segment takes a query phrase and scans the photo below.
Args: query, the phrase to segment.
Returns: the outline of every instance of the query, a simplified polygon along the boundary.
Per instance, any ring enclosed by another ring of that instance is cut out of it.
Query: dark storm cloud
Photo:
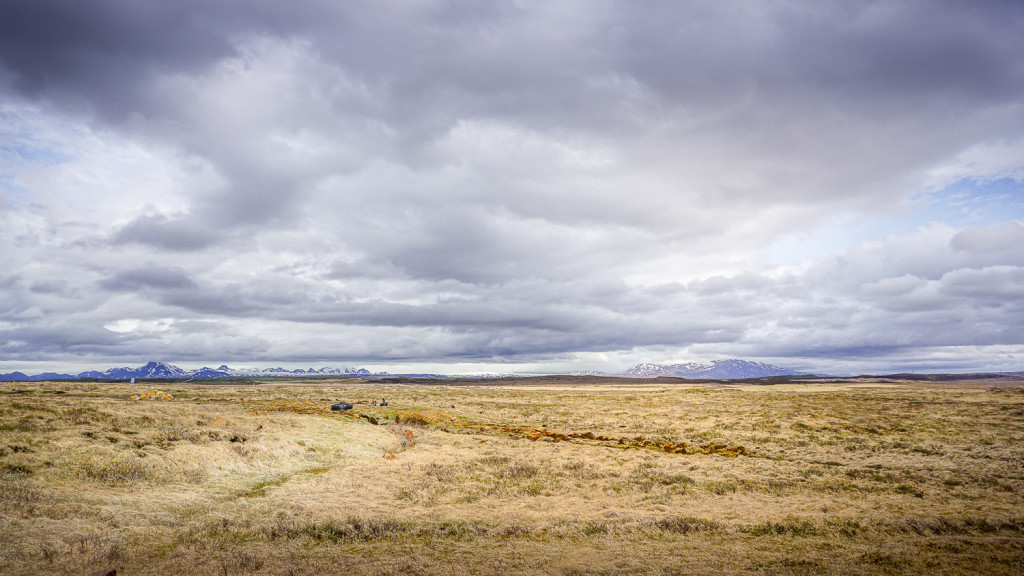
[[[308,39],[339,68],[388,91],[379,111],[407,125],[422,122],[442,131],[456,115],[538,116],[547,122],[605,115],[610,124],[624,103],[603,99],[590,82],[605,77],[633,78],[664,93],[671,103],[714,105],[752,94],[802,99],[801,92],[818,88],[845,102],[863,104],[877,98],[912,106],[916,97],[1015,100],[1023,85],[1019,55],[1024,8],[1014,3],[905,2],[896,4],[860,3],[785,3],[776,6],[698,5],[669,2],[643,6],[603,2],[557,7],[449,2],[394,6],[389,3],[344,4],[306,2],[286,7],[270,2],[109,0],[89,3],[49,0],[6,1],[0,15],[0,56],[16,89],[25,94],[84,99],[112,114],[151,110],[145,85],[157,74],[200,73],[219,60],[237,54],[237,41],[248,34]]]
[[[789,269],[768,261],[767,247],[845,215],[896,214],[906,200],[960,179],[1019,179],[1024,83],[1024,5],[1010,2],[779,2],[775,3],[583,2],[326,2],[104,0],[92,3],[13,0],[0,5],[0,92],[9,124],[0,169],[0,242],[16,248],[0,253],[6,279],[0,325],[18,356],[69,353],[126,357],[147,351],[192,358],[488,359],[511,362],[585,354],[679,354],[885,358],[946,347],[1021,345],[1022,225],[1009,214],[999,222],[912,226],[857,239]]]
[[[227,3],[187,2],[169,4],[155,1],[103,0],[89,3],[59,0],[13,0],[0,7],[0,59],[14,88],[25,94],[87,104],[106,111],[124,113],[138,110],[139,81],[157,69],[188,70],[203,65],[232,51],[228,16]]]

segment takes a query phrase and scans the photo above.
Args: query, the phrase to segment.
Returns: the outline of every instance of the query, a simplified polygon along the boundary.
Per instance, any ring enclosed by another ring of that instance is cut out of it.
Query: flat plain
[[[560,377],[479,381],[283,381],[139,384],[86,382],[3,383],[0,387],[0,574],[84,574],[115,567],[119,575],[236,574],[1003,574],[1024,574],[1024,378],[924,382],[866,378],[767,384]],[[355,405],[345,414],[329,410],[339,400]]]

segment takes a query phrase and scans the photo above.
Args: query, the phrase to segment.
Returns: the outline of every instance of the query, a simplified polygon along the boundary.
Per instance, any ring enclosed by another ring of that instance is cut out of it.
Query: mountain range
[[[225,365],[214,368],[205,367],[193,370],[186,370],[164,362],[149,362],[143,366],[135,368],[127,367],[112,368],[105,371],[88,371],[75,374],[48,372],[30,376],[20,372],[0,374],[0,382],[85,379],[127,380],[132,379],[196,379],[230,377],[305,377],[328,376],[386,376],[386,372],[374,373],[362,368],[336,368],[330,367],[289,370],[284,368],[231,368]],[[692,379],[715,379],[719,380],[753,378],[776,376],[803,375],[799,372],[764,363],[735,359],[725,359],[703,364],[694,362],[678,364],[662,364],[648,363],[638,364],[617,375],[641,378],[664,377],[678,377]],[[615,374],[596,373],[576,374],[612,376]]]
[[[86,371],[75,375],[50,372],[30,376],[20,372],[0,374],[0,382],[81,379],[89,378],[123,380],[136,379],[184,379],[230,377],[264,377],[357,376],[386,375],[386,373],[372,373],[365,369],[341,368],[328,367],[317,369],[312,368],[292,370],[281,368],[249,368],[233,369],[225,365],[215,368],[204,367],[196,370],[187,370],[162,362],[150,362],[138,368],[124,367],[112,368],[105,371]]]
[[[622,375],[636,377],[678,377],[692,379],[736,379],[755,378],[775,376],[793,376],[806,374],[765,363],[735,359],[715,360],[705,364],[693,362],[677,364],[658,364],[648,363],[638,364],[625,371]]]

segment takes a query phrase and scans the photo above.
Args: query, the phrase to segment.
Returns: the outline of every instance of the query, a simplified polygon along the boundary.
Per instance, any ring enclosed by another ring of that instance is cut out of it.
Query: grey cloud
[[[62,279],[50,279],[46,280],[40,280],[32,282],[29,288],[32,293],[43,295],[52,295],[67,298],[79,298],[81,294],[78,287],[74,286],[66,280]]]
[[[586,277],[575,280],[527,278],[477,284],[423,277],[399,292],[388,275],[360,287],[361,276],[343,275],[338,286],[319,284],[322,277],[287,268],[244,284],[196,283],[179,271],[133,270],[105,284],[106,288],[137,291],[164,306],[173,306],[200,316],[244,319],[252,317],[307,326],[363,327],[377,329],[443,331],[421,346],[392,346],[381,340],[364,349],[368,357],[397,359],[442,350],[450,358],[504,358],[508,361],[546,354],[611,351],[634,347],[731,345],[758,349],[760,353],[812,358],[827,355],[852,359],[884,348],[890,356],[914,347],[1012,344],[1022,336],[1017,323],[1023,319],[1020,268],[1005,265],[974,270],[948,258],[947,248],[951,234],[926,230],[847,253],[843,260],[823,259],[803,273],[775,277],[752,273],[642,289]],[[934,279],[905,273],[891,276],[911,254],[946,265],[930,264]],[[415,301],[402,303],[404,292]],[[837,272],[845,280],[836,285]]]
[[[141,267],[128,269],[118,272],[101,282],[103,288],[114,291],[131,291],[151,289],[186,289],[195,287],[195,282],[188,273],[180,269],[162,267],[153,263]]]
[[[625,3],[580,4],[571,9],[537,5],[479,7],[465,2],[443,2],[410,10],[374,3],[338,6],[310,1],[285,8],[272,3],[128,2],[111,0],[86,7],[74,2],[6,2],[0,55],[29,91],[52,85],[51,92],[76,90],[99,105],[108,100],[137,99],[119,108],[123,114],[145,106],[144,95],[131,87],[151,80],[150,73],[195,72],[235,53],[238,39],[250,34],[311,39],[315,50],[339,65],[340,70],[387,90],[388,97],[380,103],[408,135],[410,125],[436,123],[431,132],[446,131],[457,117],[493,115],[521,119],[528,110],[545,126],[585,116],[588,126],[603,115],[613,125],[621,116],[623,102],[604,98],[589,81],[594,78],[638,79],[643,86],[668,87],[669,100],[718,106],[725,91],[741,98],[750,89],[792,97],[784,92],[801,83],[830,85],[847,97],[869,97],[852,93],[865,87],[888,95],[906,85],[922,96],[970,89],[1006,99],[1015,97],[1021,87],[1019,64],[1005,55],[1020,52],[1021,9],[988,3],[966,12],[917,1],[893,6],[799,4],[772,9],[662,4],[640,7]]]
[[[818,14],[825,16],[809,27],[801,16],[787,18],[781,36],[793,61],[801,60],[798,51],[810,44],[820,48],[804,55],[825,81],[842,91],[884,90],[887,98],[908,98],[908,105],[925,100],[951,97],[971,99],[1013,100],[1022,88],[1018,62],[1005,58],[1006,53],[1021,49],[1019,33],[1024,25],[1024,12],[1019,5],[993,4],[979,5],[976,10],[963,11],[955,9],[957,3],[908,2],[894,5],[848,4],[839,10],[846,14],[827,14],[836,8],[823,5]],[[992,30],[993,34],[977,34],[979,29]],[[809,31],[814,39],[801,38]]]
[[[943,294],[938,281],[929,281],[910,275],[905,275],[897,278],[887,278],[863,286],[860,292],[876,303],[879,308],[898,313],[907,313],[922,312],[933,313],[949,308],[951,304],[947,295]]]
[[[242,317],[253,317],[260,313],[265,311],[263,306],[252,298],[252,294],[237,294],[229,291],[205,288],[196,290],[178,290],[162,292],[157,299],[159,303],[168,306],[178,307],[200,315],[212,314],[225,317],[237,316]]]
[[[364,258],[342,259],[333,261],[323,273],[323,277],[327,279],[344,280],[356,280],[360,279],[379,280],[388,278],[397,279],[403,278],[400,270],[392,264]]]
[[[969,229],[958,233],[950,240],[951,247],[957,251],[979,254],[984,254],[1015,251],[1019,253],[1021,246],[1024,246],[1024,225],[1016,221],[1012,221],[989,227]]]
[[[218,240],[218,234],[212,227],[199,224],[187,214],[170,217],[163,215],[144,215],[138,217],[119,229],[113,236],[114,243],[136,243],[147,244],[158,249],[176,251],[190,251],[202,249],[210,246]]]
[[[193,69],[229,52],[232,48],[221,27],[228,12],[221,12],[215,4],[201,3],[168,5],[160,2],[107,0],[87,4],[60,0],[12,0],[0,8],[0,59],[17,89],[25,93],[82,104],[112,113],[125,114],[139,109],[139,81],[158,67],[169,66],[179,69]],[[205,4],[205,15],[194,10],[200,4]]]
[[[162,306],[173,306],[198,315],[215,314],[223,318],[259,318],[284,322],[346,326],[444,329],[464,338],[469,348],[457,355],[508,354],[523,356],[545,347],[552,353],[577,346],[598,351],[668,341],[718,342],[737,339],[742,332],[740,324],[730,319],[680,312],[681,316],[664,313],[666,302],[653,306],[649,295],[617,283],[544,281],[536,280],[489,286],[470,286],[449,282],[423,283],[413,292],[425,297],[438,292],[435,302],[407,303],[388,301],[386,296],[364,301],[355,301],[343,291],[326,291],[284,274],[276,279],[265,276],[252,284],[212,285],[208,283],[193,286],[181,281],[167,281],[148,270],[107,284],[107,288],[134,288],[140,297],[151,298]],[[451,297],[452,290],[460,290],[473,298]],[[525,348],[513,352],[511,343],[518,343]],[[657,307],[662,313],[653,317]]]
[[[8,329],[0,328],[0,338],[7,342],[5,352],[9,358],[56,357],[104,352],[116,348],[122,337],[99,327],[65,320],[51,323],[27,326],[23,325]]]
[[[1005,57],[1007,53],[1021,52],[1020,30],[1024,21],[1024,9],[1006,4],[983,3],[965,11],[956,2],[848,3],[792,3],[739,8],[726,4],[694,6],[675,4],[663,10],[638,9],[628,14],[631,25],[623,26],[635,69],[641,70],[645,82],[686,99],[716,98],[724,92],[738,97],[751,90],[791,97],[808,88],[843,94],[842,100],[855,104],[866,98],[883,97],[899,106],[893,95],[908,99],[905,105],[911,105],[914,98],[933,99],[969,91],[1004,100],[1015,98],[1021,87],[1019,63]],[[979,30],[993,30],[993,34],[979,34]]]
[[[18,276],[0,276],[0,309],[0,319],[6,319],[10,317],[14,317],[27,307],[25,300],[19,292],[21,280]]]
[[[1013,308],[1024,312],[1024,267],[999,266],[980,269],[962,269],[953,271],[942,278],[943,290],[954,296],[971,298],[982,306],[993,306]]]
[[[115,157],[123,140],[166,164],[169,195],[116,220],[113,232],[100,231],[75,212],[94,195],[111,194],[95,167],[17,172],[18,181],[38,203],[5,219],[3,238],[32,237],[1,258],[15,280],[0,298],[4,317],[39,330],[23,332],[16,351],[130,354],[164,350],[160,357],[251,357],[402,359],[419,358],[524,360],[587,352],[698,350],[806,357],[895,358],[915,348],[1019,343],[1022,226],[1016,221],[973,230],[948,222],[875,239],[787,270],[772,268],[764,249],[780,238],[843,214],[888,214],[968,150],[1020,138],[1019,94],[1024,90],[1024,11],[1018,4],[945,2],[732,4],[659,2],[513,3],[160,2],[107,0],[96,3],[15,0],[0,7],[0,91],[16,106],[39,106],[54,128],[81,125]],[[136,327],[130,338],[81,330],[70,340],[52,336],[63,315],[69,325]],[[63,273],[96,290],[77,308]]]
[[[111,292],[131,293],[145,302],[151,302],[155,308],[173,307],[198,316],[210,314],[226,317],[253,317],[267,306],[269,293],[258,286],[243,290],[236,286],[215,286],[207,282],[199,282],[182,269],[171,267],[161,267],[151,263],[143,267],[125,270],[99,282],[100,287]],[[290,301],[293,305],[297,295],[293,294]],[[279,298],[277,304],[284,304]]]
[[[174,135],[180,144],[210,160],[228,181],[224,189],[197,200],[193,215],[212,228],[294,222],[309,187],[339,171],[329,165],[347,164],[342,173],[358,169],[367,159],[355,157],[340,163],[342,152],[325,155],[326,162],[311,173],[284,168],[282,147],[258,145],[269,132],[288,122],[315,133],[326,123],[367,142],[368,125],[346,123],[342,118],[372,118],[388,135],[373,145],[377,152],[408,164],[462,120],[481,117],[521,123],[548,133],[562,121],[599,138],[630,135],[608,131],[605,126],[629,115],[642,122],[679,123],[679,102],[685,103],[693,90],[667,93],[663,103],[636,109],[627,94],[606,84],[596,90],[591,78],[608,78],[637,83],[639,94],[668,76],[693,81],[776,73],[772,59],[795,70],[786,73],[787,86],[819,72],[797,55],[810,40],[798,33],[814,29],[814,21],[786,20],[787,9],[762,22],[761,14],[741,20],[741,36],[718,31],[737,24],[731,9],[706,8],[676,15],[677,6],[663,5],[653,19],[625,4],[605,4],[584,19],[574,11],[476,8],[455,2],[407,12],[375,7],[333,9],[310,2],[291,14],[257,3],[244,18],[231,9],[186,3],[174,9],[175,17],[189,23],[206,22],[198,31],[187,27],[181,33],[205,38],[216,29],[238,49],[238,30],[309,40],[308,60],[324,59],[324,68],[269,93],[294,91],[303,96],[282,115],[251,115],[253,135],[223,131],[238,124],[212,125]],[[780,156],[772,150],[808,152],[822,147],[820,142],[805,141],[798,118],[770,119],[773,112],[790,108],[805,116],[808,109],[803,100],[731,114],[720,106],[725,88],[711,84],[708,97],[693,108],[697,129],[681,129],[675,136],[694,141],[699,149],[722,149],[724,143],[707,132],[724,130],[730,139],[746,140],[753,154]],[[567,191],[529,195],[529,201],[515,202],[523,189],[495,193],[516,212],[551,218],[561,209],[579,215],[603,206],[596,218],[615,211],[615,200],[573,196]],[[187,49],[154,41],[136,46],[137,59],[172,77],[178,60],[202,61],[209,66],[236,53],[204,40]],[[147,112],[156,119],[187,125],[205,117],[187,103],[202,96],[189,91],[162,100],[157,94],[134,96],[160,107]],[[897,39],[897,24],[919,17],[924,6],[915,6],[860,25],[882,27],[886,37]],[[351,98],[329,79],[338,76],[377,92],[373,106],[351,107]],[[151,31],[157,25],[150,10],[124,10],[113,26]],[[649,192],[641,201],[618,212],[637,211],[648,218],[680,217],[676,210],[660,210]],[[738,174],[733,181],[718,185],[715,194],[747,196],[751,191]],[[179,235],[164,239],[150,232],[153,242],[171,247],[190,243]],[[839,44],[834,65],[864,53]],[[508,182],[507,176],[484,168],[477,180]],[[261,103],[247,100],[232,101],[241,116]],[[426,131],[412,149],[400,141],[418,132],[421,124]],[[804,202],[835,201],[812,194],[808,185],[800,198]],[[863,138],[847,126],[839,126],[838,137]],[[656,44],[676,37],[695,45]],[[319,114],[305,113],[310,104],[326,106]],[[798,45],[788,52],[776,45],[782,40]],[[815,113],[804,122],[833,121]],[[205,236],[196,234],[190,245],[203,245]],[[957,27],[957,22],[943,19],[940,28]],[[152,82],[151,76],[140,75],[131,82]],[[665,66],[681,66],[679,73],[666,73]],[[798,188],[780,187],[795,198]],[[874,58],[881,64],[892,60],[891,55]],[[770,140],[760,143],[758,134],[771,134]],[[794,173],[785,177],[799,181],[804,175]],[[837,42],[823,33],[821,43]],[[102,30],[103,35],[117,37],[116,31]],[[568,193],[572,202],[557,205]],[[881,150],[876,161],[890,157]],[[828,104],[831,98],[810,96]],[[690,222],[676,230],[694,229]],[[707,172],[722,172],[713,164]],[[878,113],[871,105],[865,114]]]

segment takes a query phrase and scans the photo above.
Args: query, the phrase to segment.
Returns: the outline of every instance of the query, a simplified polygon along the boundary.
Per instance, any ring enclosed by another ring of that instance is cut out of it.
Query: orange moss
[[[140,400],[169,400],[174,398],[171,394],[156,390],[150,390],[140,395],[136,395],[132,396],[132,399],[137,401]]]
[[[393,420],[397,423],[430,426],[449,432],[462,433],[477,433],[508,436],[514,438],[524,438],[534,441],[542,439],[627,449],[647,449],[673,454],[717,454],[729,457],[743,456],[756,457],[760,455],[742,446],[711,443],[696,446],[683,441],[653,440],[641,437],[629,438],[613,438],[588,432],[576,433],[562,433],[540,428],[515,425],[478,422],[435,409],[407,409],[395,411]],[[361,414],[362,418],[372,421],[379,420],[375,417]]]

